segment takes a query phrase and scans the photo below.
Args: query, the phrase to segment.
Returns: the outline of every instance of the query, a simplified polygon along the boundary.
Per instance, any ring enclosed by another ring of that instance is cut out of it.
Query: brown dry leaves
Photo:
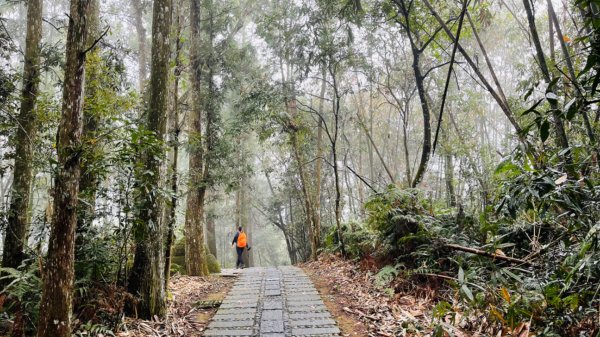
[[[196,309],[194,304],[202,300],[222,300],[235,280],[234,278],[214,276],[206,277],[174,276],[170,281],[168,306],[166,319],[162,320],[156,318],[150,321],[132,318],[125,318],[122,327],[121,332],[117,333],[117,337],[168,336],[201,336],[209,320],[215,313],[217,309]]]
[[[435,304],[425,291],[416,292],[419,297],[409,293],[396,294],[392,297],[374,286],[374,276],[369,273],[359,269],[357,263],[329,255],[319,257],[319,261],[308,263],[302,266],[312,279],[318,282],[326,282],[331,294],[344,311],[365,323],[368,329],[368,337],[383,336],[425,336],[430,335],[432,329],[431,324],[431,309]]]

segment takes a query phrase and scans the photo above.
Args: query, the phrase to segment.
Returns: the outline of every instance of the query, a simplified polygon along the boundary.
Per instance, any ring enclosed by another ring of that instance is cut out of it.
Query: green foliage
[[[431,244],[432,240],[436,235],[438,230],[433,227],[441,225],[438,220],[428,214],[426,210],[430,208],[426,201],[422,198],[419,191],[415,189],[408,189],[404,190],[390,185],[384,193],[373,195],[365,205],[365,209],[367,213],[367,226],[378,236],[381,254],[394,256],[396,260],[409,258],[414,254],[418,254],[419,248],[425,244]]]
[[[0,268],[1,275],[0,280],[5,285],[2,291],[10,299],[9,304],[11,306],[17,303],[20,305],[20,309],[9,307],[9,312],[13,312],[16,310],[23,310],[24,315],[30,318],[25,323],[25,330],[28,335],[35,333],[35,326],[39,317],[39,305],[41,298],[42,281],[37,264],[37,257],[33,257],[32,259],[23,261],[22,265],[18,269],[8,268]]]
[[[209,252],[206,256],[207,260],[208,269],[210,273],[220,273],[221,271],[220,263],[214,255],[210,253]]]
[[[401,265],[392,266],[388,265],[379,270],[379,271],[375,276],[375,283],[377,287],[382,288],[388,286],[395,278],[399,276],[400,270]]]
[[[110,328],[105,326],[101,324],[96,324],[89,320],[87,323],[80,325],[74,333],[75,337],[102,336],[115,336],[114,332]]]

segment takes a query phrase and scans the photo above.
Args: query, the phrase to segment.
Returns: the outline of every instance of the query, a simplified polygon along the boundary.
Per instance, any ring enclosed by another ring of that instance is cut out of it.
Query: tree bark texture
[[[48,254],[44,268],[42,298],[40,308],[40,319],[37,333],[37,337],[71,337],[71,320],[74,274],[74,262],[75,232],[77,221],[77,209],[80,173],[80,151],[82,132],[82,115],[85,75],[85,54],[88,30],[88,17],[91,7],[91,1],[81,0],[72,0],[70,7],[69,24],[66,47],[65,81],[63,87],[63,98],[61,120],[59,125],[57,141],[58,164],[54,181],[55,185],[54,196],[54,213],[48,248]]]
[[[142,0],[130,0],[135,14],[135,24],[138,42],[138,85],[140,93],[143,93],[144,89],[144,85],[147,77],[147,67],[148,63],[147,59],[146,34],[146,30],[143,24],[144,4],[143,6]]]
[[[216,237],[216,216],[213,211],[209,210],[207,211],[206,218],[207,240],[207,245],[209,253],[216,257],[218,256],[217,250]]]
[[[181,61],[182,38],[181,33],[182,28],[181,19],[181,5],[177,4],[177,13],[175,25],[175,66],[173,76],[173,85],[171,115],[169,120],[170,126],[170,141],[172,148],[172,156],[170,166],[171,178],[170,176],[171,199],[168,208],[166,224],[167,224],[167,231],[165,243],[165,287],[168,287],[171,269],[171,264],[172,248],[175,237],[176,213],[178,198],[178,170],[179,148],[180,123],[179,120],[179,84],[182,66]]]
[[[93,47],[86,56],[86,77],[84,93],[85,97],[83,107],[83,130],[82,141],[83,147],[81,163],[81,173],[79,191],[79,198],[76,235],[75,260],[76,274],[78,278],[82,265],[88,262],[81,249],[85,244],[90,226],[94,219],[96,195],[99,183],[98,173],[94,166],[94,161],[99,148],[96,137],[100,117],[95,109],[95,104],[100,84],[100,77],[103,66],[103,61],[98,47]],[[88,19],[88,32],[86,46],[92,46],[95,41],[101,34],[99,26],[99,0],[90,0],[91,4]]]
[[[161,182],[161,169],[165,151],[163,144],[166,131],[168,103],[167,105],[170,49],[170,42],[169,35],[171,26],[172,6],[172,0],[155,0],[153,7],[152,44],[152,61],[149,88],[149,98],[147,112],[147,129],[153,133],[157,144],[149,146],[152,148],[143,155],[144,166],[138,188],[140,203],[134,231],[136,240],[135,257],[129,280],[129,291],[139,297],[137,314],[144,319],[149,319],[155,315],[161,317],[165,315],[166,311],[164,273],[164,226],[163,221],[164,199],[159,190]]]
[[[201,27],[200,0],[190,0],[190,54],[192,101],[192,110],[190,114],[190,145],[189,166],[190,174],[185,221],[185,262],[188,275],[199,276],[208,275],[208,269],[204,247],[204,232],[203,228],[205,199],[207,186],[205,179],[208,173],[206,169],[204,143],[203,139],[202,114],[203,108],[211,106],[202,104],[202,62],[200,58],[200,51],[201,45],[200,41]],[[207,124],[211,122],[209,117],[211,112],[207,111]],[[208,131],[211,125],[206,125]]]
[[[42,0],[29,0],[27,11],[27,29],[23,76],[23,84],[20,111],[17,120],[18,124],[15,139],[16,146],[15,151],[15,158],[11,199],[3,251],[2,267],[17,268],[21,263],[24,256],[24,249],[27,240],[28,224],[30,209],[30,194],[32,182],[33,160],[33,148],[36,135],[36,113],[35,109],[39,86],[40,70],[40,60],[42,29]]]

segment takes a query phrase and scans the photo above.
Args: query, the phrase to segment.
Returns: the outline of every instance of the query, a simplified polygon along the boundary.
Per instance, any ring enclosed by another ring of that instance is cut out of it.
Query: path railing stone
[[[340,336],[340,331],[321,299],[313,284],[301,269],[294,267],[281,267],[277,268],[252,268],[244,269],[239,279],[234,285],[209,324],[203,336],[218,336],[222,337],[239,336],[290,337],[323,337]]]

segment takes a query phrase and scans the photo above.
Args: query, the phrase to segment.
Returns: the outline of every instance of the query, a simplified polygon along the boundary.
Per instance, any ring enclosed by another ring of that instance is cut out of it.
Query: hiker
[[[241,226],[240,226],[232,241],[232,245],[237,244],[236,246],[237,256],[236,269],[242,267],[240,268],[244,268],[244,265],[242,257],[243,253],[246,248],[249,250],[251,249],[247,244],[247,237]]]

